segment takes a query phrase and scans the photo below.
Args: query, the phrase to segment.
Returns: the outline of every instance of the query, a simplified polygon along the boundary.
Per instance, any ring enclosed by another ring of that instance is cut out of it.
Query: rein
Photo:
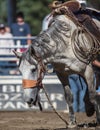
[[[46,96],[48,100],[48,101],[51,106],[53,110],[62,121],[65,122],[67,128],[68,124],[69,125],[67,121],[58,113],[52,104],[50,99],[48,95],[44,85],[43,84],[43,89]]]
[[[62,121],[65,122],[67,128],[68,124],[69,125],[67,121],[58,113],[52,104],[46,90],[44,84],[43,86],[42,81],[44,77],[44,75],[46,71],[44,63],[42,62],[42,58],[38,57],[40,58],[37,58],[38,64],[39,62],[39,68],[38,66],[39,69],[38,74],[37,85],[41,87],[43,88],[41,89],[43,89],[45,94],[47,98],[49,103],[51,106],[53,110]]]
[[[42,81],[44,77],[46,71],[45,66],[43,62],[41,57],[39,55],[39,58],[38,56],[36,60],[38,61],[38,72],[37,83],[37,87],[38,85],[41,89],[42,87]]]
[[[42,58],[38,57],[37,56],[37,60],[39,64],[38,70],[39,68],[38,73],[37,86],[41,87],[44,91],[45,94],[47,98],[49,103],[51,106],[53,110],[62,121],[65,122],[67,128],[68,125],[68,122],[58,113],[52,104],[46,90],[43,84],[42,85],[42,81],[44,77],[44,75],[46,71],[44,63],[42,62]]]

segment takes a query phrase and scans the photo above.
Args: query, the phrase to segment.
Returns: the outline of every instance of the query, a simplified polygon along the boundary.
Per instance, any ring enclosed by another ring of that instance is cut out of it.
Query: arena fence
[[[24,102],[23,97],[22,79],[20,72],[18,70],[17,65],[18,59],[17,59],[12,51],[13,49],[17,49],[15,50],[20,51],[21,48],[26,48],[29,46],[27,45],[21,45],[20,39],[28,39],[25,37],[13,37],[12,40],[16,40],[17,40],[16,45],[10,47],[8,46],[6,47],[0,46],[0,109],[2,111],[10,111],[15,110],[19,111],[30,110],[39,110],[38,106],[34,106],[31,108],[29,108],[27,104]],[[46,74],[46,75],[43,81],[44,84],[49,96],[52,103],[55,108],[60,111],[68,111],[68,110],[63,94],[64,96],[64,93],[60,82],[56,76],[55,73],[51,73],[53,74]],[[47,99],[43,90],[40,91],[41,101],[42,105],[44,110],[47,111],[52,111],[52,109]],[[9,53],[8,51],[4,53],[1,53],[2,52],[3,52],[3,49],[9,49]],[[2,38],[1,40],[11,40],[10,38]],[[32,40],[35,38],[33,37],[29,38]]]

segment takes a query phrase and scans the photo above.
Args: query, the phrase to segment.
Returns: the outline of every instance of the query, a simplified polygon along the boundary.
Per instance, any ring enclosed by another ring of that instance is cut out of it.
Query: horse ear
[[[33,46],[30,47],[31,55],[35,55],[36,51],[35,53],[35,50]]]
[[[14,50],[13,51],[13,52],[17,58],[21,58],[22,57],[22,53],[18,52]]]

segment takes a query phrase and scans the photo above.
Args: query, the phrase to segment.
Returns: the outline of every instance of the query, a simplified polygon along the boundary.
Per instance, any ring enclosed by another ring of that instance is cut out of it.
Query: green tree
[[[7,4],[6,0],[2,0],[4,1],[0,0],[0,23],[4,23],[7,24]]]
[[[99,10],[100,10],[100,0],[87,0],[88,5]]]

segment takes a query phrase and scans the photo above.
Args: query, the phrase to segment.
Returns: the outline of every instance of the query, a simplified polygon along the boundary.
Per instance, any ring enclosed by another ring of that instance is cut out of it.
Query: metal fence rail
[[[6,41],[11,40],[16,40],[16,44],[9,46],[8,45],[6,46],[1,45],[3,46],[0,45],[0,68],[4,68],[9,67],[10,70],[12,68],[10,67],[15,67],[16,69],[17,64],[16,64],[18,59],[16,57],[13,52],[14,49],[18,51],[21,51],[19,50],[23,48],[26,49],[28,48],[28,45],[27,44],[21,45],[21,40],[24,40],[22,39],[27,40],[29,39],[32,40],[36,37],[34,36],[29,38],[25,37],[19,37],[5,38],[0,38],[0,40],[8,40]],[[5,51],[6,50],[8,51]]]
[[[3,75],[4,72],[5,76],[7,74],[8,75],[9,74],[8,71],[12,70],[12,68],[16,70],[17,66],[17,60],[18,60],[14,54],[13,51],[14,49],[18,51],[20,51],[20,49],[25,48],[23,49],[27,49],[29,45],[26,44],[26,42],[23,46],[21,43],[21,40],[24,40],[22,39],[27,40],[29,39],[32,40],[36,37],[34,36],[29,38],[25,37],[19,37],[5,38],[0,38],[0,40],[4,41],[3,40],[9,41],[7,40],[14,40],[12,41],[16,40],[16,44],[14,41],[15,44],[14,44],[10,46],[6,45],[8,46],[4,46],[2,45],[4,44],[0,45],[0,75]]]

